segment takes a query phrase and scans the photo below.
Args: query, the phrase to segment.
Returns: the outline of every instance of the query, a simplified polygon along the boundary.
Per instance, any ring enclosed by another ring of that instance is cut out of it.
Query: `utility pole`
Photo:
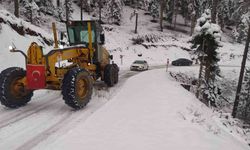
[[[14,14],[18,19],[19,17],[19,0],[15,0],[14,3],[15,11],[14,9]]]
[[[249,50],[250,36],[250,26],[249,26],[247,39],[246,41],[244,53],[241,66],[240,74],[237,88],[235,99],[234,105],[232,113],[232,117],[235,118],[236,116],[239,103],[239,98],[241,90],[242,84],[244,73],[246,63],[248,51]]]

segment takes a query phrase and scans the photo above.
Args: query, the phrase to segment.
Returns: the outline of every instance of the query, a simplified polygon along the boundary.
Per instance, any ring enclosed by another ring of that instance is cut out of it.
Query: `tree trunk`
[[[59,6],[60,8],[60,0],[55,1],[58,3],[56,3],[58,8]]]
[[[185,26],[189,25],[188,24],[188,13],[185,13],[184,22]]]
[[[174,30],[176,28],[177,14],[178,9],[177,6],[177,0],[174,0]]]
[[[192,0],[192,5],[193,9],[191,15],[191,22],[190,35],[191,37],[193,34],[196,22],[196,13],[194,8],[195,8],[194,4],[194,0]]]
[[[30,22],[32,25],[33,21],[33,16],[32,7],[30,5]]]
[[[101,14],[102,4],[101,0],[99,0],[98,4],[99,6],[99,20],[101,23]]]
[[[244,53],[241,66],[240,74],[237,88],[235,100],[233,109],[232,113],[232,117],[234,117],[235,119],[236,116],[239,103],[239,98],[241,90],[242,84],[244,73],[246,63],[248,51],[249,50],[250,36],[250,25],[248,31],[248,36],[246,42]]]
[[[82,22],[83,18],[83,0],[80,0],[80,19]]]
[[[197,15],[193,14],[191,16],[191,27],[190,36],[192,36],[193,35],[196,22],[196,16]]]
[[[160,3],[160,31],[164,32],[163,31],[163,13],[165,8],[166,2],[165,0],[161,0]]]
[[[114,18],[113,13],[114,15],[114,5],[115,1],[113,0],[112,0],[111,9],[111,23],[114,23]]]
[[[219,0],[213,0],[212,5],[211,17],[211,21],[212,23],[216,23],[217,13],[217,7]]]
[[[66,22],[70,21],[69,20],[69,10],[68,6],[69,0],[65,0],[65,4],[66,16]]]
[[[135,15],[136,15],[135,30],[135,35],[137,32],[138,20],[138,12],[137,11]]]
[[[200,61],[200,65],[199,74],[198,80],[197,91],[196,96],[199,100],[200,92],[201,91],[200,88],[202,80],[203,78],[204,80],[204,77],[202,73],[203,73],[203,70],[204,66],[203,68],[204,64],[204,55],[202,52],[202,56],[198,56],[201,57],[202,57]],[[202,48],[203,53],[205,50],[205,39],[203,39]]]
[[[15,0],[14,3],[15,11],[14,9],[14,14],[18,19],[19,17],[19,0]]]

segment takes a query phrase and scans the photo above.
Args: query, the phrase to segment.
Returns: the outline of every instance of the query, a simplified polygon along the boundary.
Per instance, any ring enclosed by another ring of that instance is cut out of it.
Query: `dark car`
[[[188,59],[184,58],[179,58],[181,59],[178,59],[174,61],[172,61],[172,65],[177,66],[191,66],[192,65],[192,61]]]

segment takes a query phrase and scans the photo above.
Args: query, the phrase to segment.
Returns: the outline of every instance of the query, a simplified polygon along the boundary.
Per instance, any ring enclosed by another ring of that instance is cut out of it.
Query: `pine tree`
[[[217,19],[217,7],[220,0],[213,0],[212,3],[212,8],[211,17],[211,21],[212,23],[216,23]]]
[[[191,16],[191,34],[189,35],[193,35],[194,29],[196,24],[196,20],[200,17],[201,17],[201,15],[204,11],[210,7],[209,3],[205,0],[191,0],[191,1],[188,7],[189,7],[189,9],[191,13],[190,12]]]
[[[153,18],[154,21],[157,20],[155,19],[159,17],[159,0],[152,0],[149,4],[148,11],[149,9],[150,14]]]
[[[74,10],[72,6],[72,0],[65,0],[64,5],[65,11],[66,21],[70,20],[72,14]]]
[[[185,25],[187,25],[189,19],[190,20],[191,19],[190,14],[192,13],[189,9],[189,5],[191,2],[191,0],[181,0],[180,3],[180,7],[179,5],[180,9],[179,14],[182,15],[185,20]]]
[[[105,6],[105,10],[103,11],[105,11],[104,15],[107,17],[108,21],[108,22],[118,24],[116,25],[120,25],[121,21],[121,17],[122,9],[123,4],[121,0],[109,0],[111,1],[107,1]]]
[[[22,12],[24,16],[25,16],[28,21],[36,25],[39,25],[40,23],[41,17],[39,13],[40,10],[38,6],[34,0],[23,0],[19,2],[21,3],[20,4],[22,7]]]
[[[38,6],[40,9],[40,11],[44,13],[44,14],[51,15],[51,16],[55,14],[55,8],[52,2],[53,1],[43,0],[37,0],[36,2]]]
[[[220,27],[216,24],[211,23],[211,12],[210,10],[206,10],[204,14],[197,20],[196,29],[195,27],[196,32],[191,42],[193,44],[192,47],[197,55],[203,57],[199,57],[200,62],[204,65],[205,69],[205,73],[202,80],[200,80],[200,86],[203,98],[203,99],[216,105],[216,100],[220,94],[220,88],[217,81],[220,79],[220,70],[218,64],[219,59],[217,50],[219,46],[219,42],[218,41],[220,38],[221,30],[220,32]]]
[[[241,43],[241,42],[246,40],[248,29],[250,22],[250,12],[249,12],[245,14],[244,13],[241,17],[241,21],[240,22],[233,31],[233,35],[236,42]]]

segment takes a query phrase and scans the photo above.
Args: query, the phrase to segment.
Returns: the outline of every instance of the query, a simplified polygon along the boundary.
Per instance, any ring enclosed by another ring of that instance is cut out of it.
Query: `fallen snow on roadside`
[[[244,141],[227,132],[222,126],[217,125],[216,116],[213,112],[200,102],[192,94],[185,90],[176,82],[170,80],[170,76],[163,69],[144,72],[131,78],[126,82],[121,90],[112,99],[85,121],[81,122],[73,129],[60,137],[52,143],[44,145],[39,145],[33,149],[55,149],[66,150],[83,148],[89,150],[98,150],[102,149],[109,150],[167,150],[165,149],[181,150],[185,149],[192,150],[219,150],[223,149],[232,150],[245,150],[249,148]]]

